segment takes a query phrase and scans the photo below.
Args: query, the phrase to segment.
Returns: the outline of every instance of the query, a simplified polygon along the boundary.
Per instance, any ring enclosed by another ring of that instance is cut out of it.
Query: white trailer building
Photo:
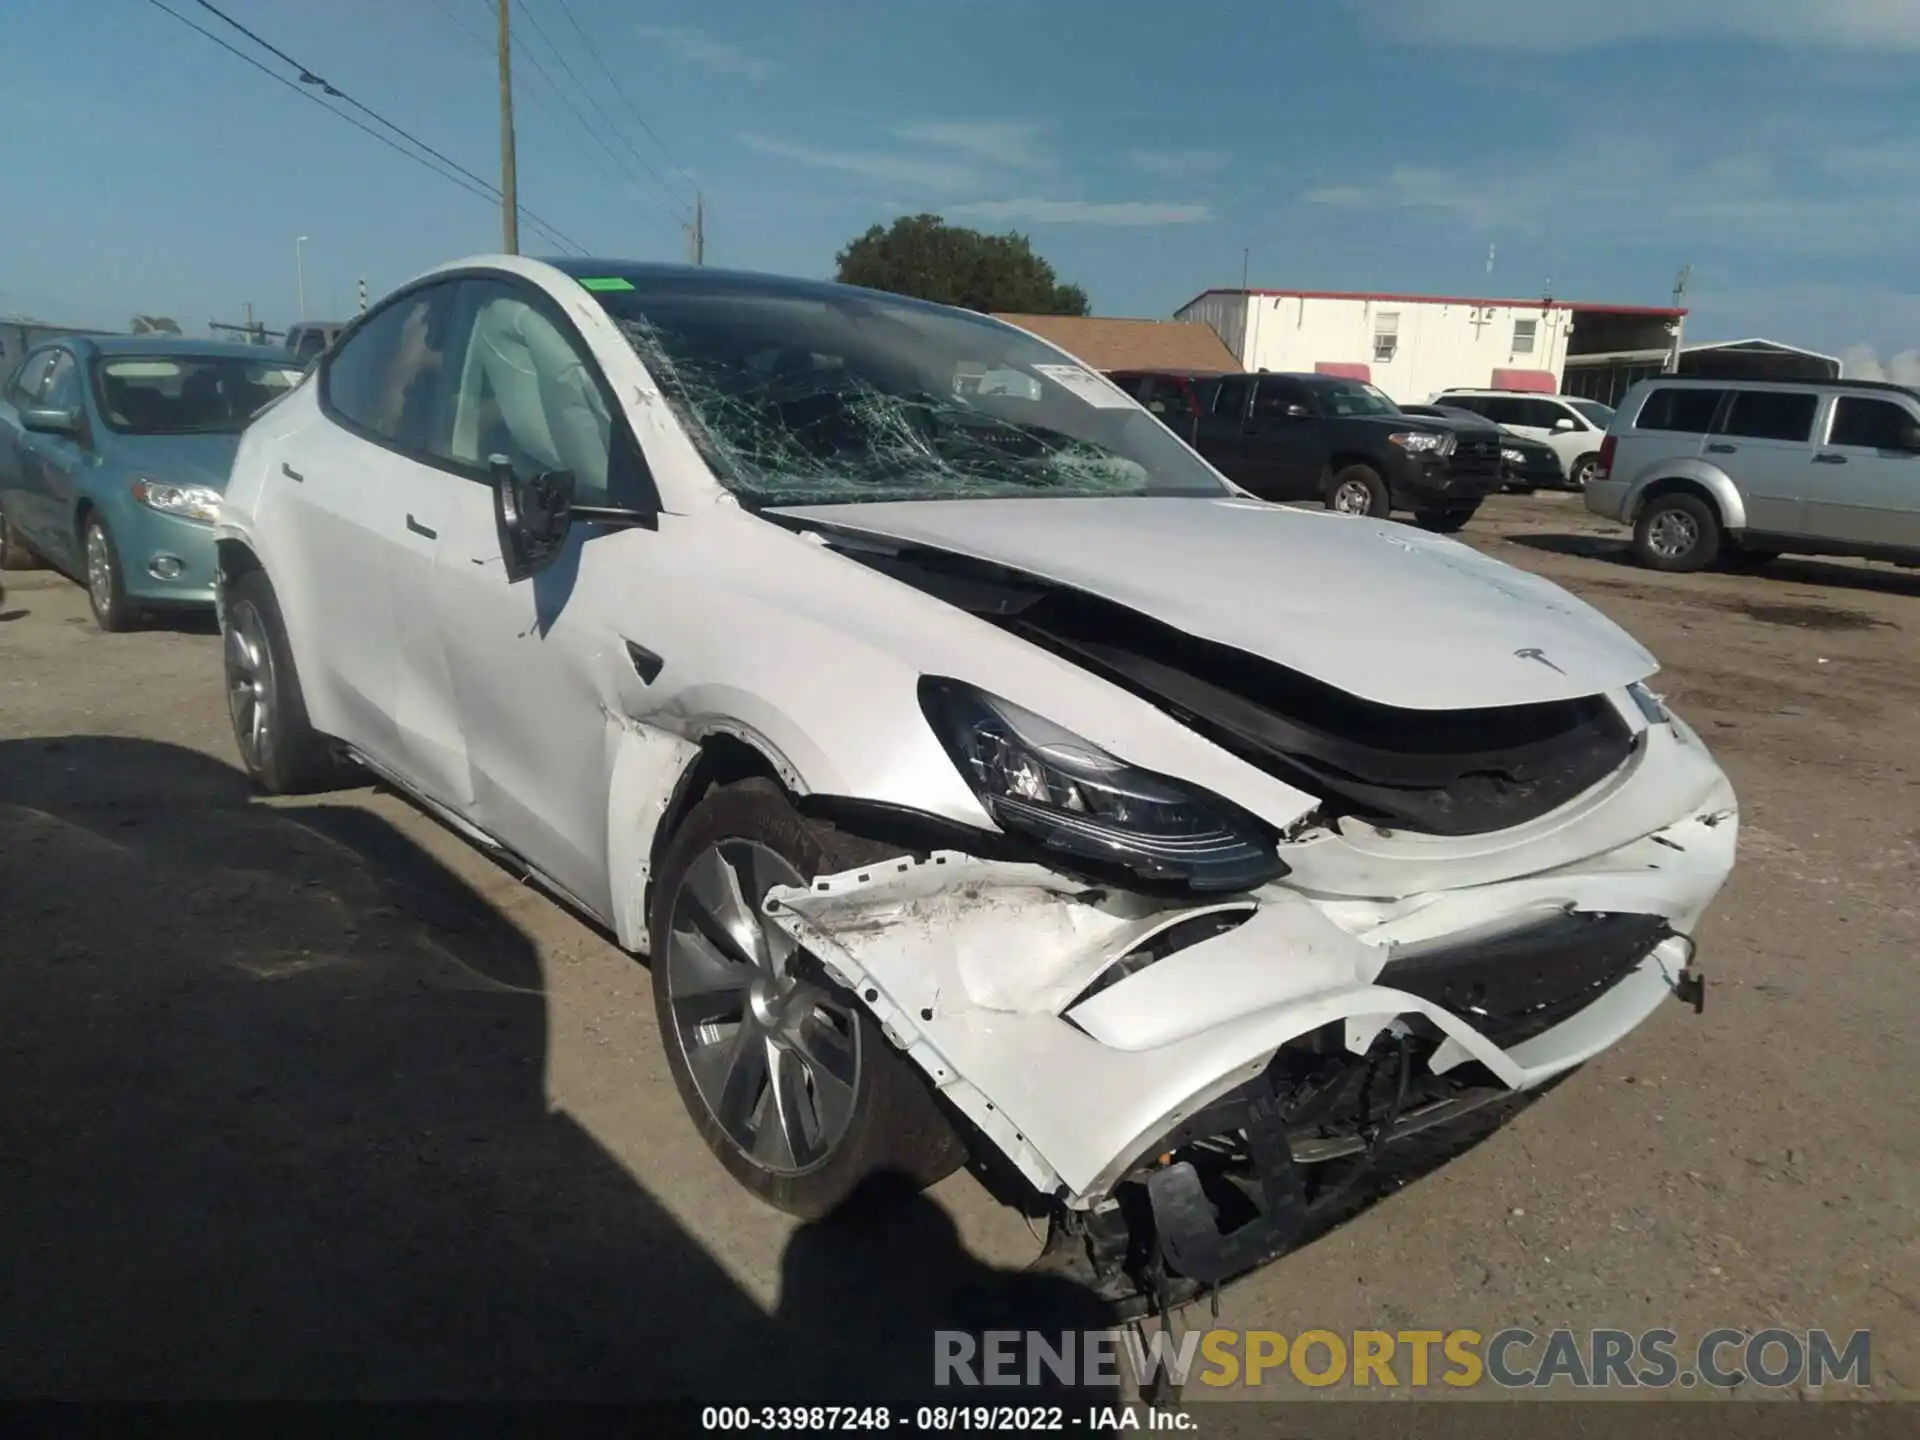
[[[1259,289],[1207,291],[1177,311],[1176,319],[1210,324],[1246,370],[1333,373],[1372,381],[1398,401],[1414,403],[1448,387],[1487,387],[1559,392],[1570,364],[1577,368],[1582,356],[1669,355],[1686,312],[1680,308],[1605,305],[1544,299],[1495,299],[1447,296]]]

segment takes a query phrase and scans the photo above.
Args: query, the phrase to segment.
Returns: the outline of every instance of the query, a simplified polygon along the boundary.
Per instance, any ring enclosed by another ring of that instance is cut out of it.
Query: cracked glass
[[[661,275],[635,271],[631,289],[592,289],[646,366],[720,482],[751,505],[778,505],[1011,497],[1221,495],[1231,493],[1210,468],[1153,417],[1101,378],[1041,341],[982,316],[891,296],[804,282],[713,274]]]

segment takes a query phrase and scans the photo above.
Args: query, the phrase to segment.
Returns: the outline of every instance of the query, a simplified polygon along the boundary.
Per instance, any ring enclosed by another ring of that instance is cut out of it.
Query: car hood
[[[130,474],[148,474],[152,479],[180,484],[205,485],[224,492],[241,436],[237,434],[168,435],[118,436],[112,452],[113,463]]]
[[[1552,583],[1495,561],[1458,542],[1386,522],[1230,498],[1038,498],[848,504],[774,509],[788,521],[941,550],[1000,565],[1131,608],[1189,634],[1265,658],[1376,703],[1419,710],[1466,709],[1564,700],[1614,689],[1654,673],[1658,661],[1611,621]]]

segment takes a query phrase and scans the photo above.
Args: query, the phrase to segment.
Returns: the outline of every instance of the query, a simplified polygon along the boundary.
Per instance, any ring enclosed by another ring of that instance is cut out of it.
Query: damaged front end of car
[[[1732,868],[1739,820],[1733,790],[1696,735],[1639,682],[1472,710],[1403,710],[1169,626],[1088,592],[925,549],[850,546],[854,556],[1094,674],[1318,804],[1278,826],[1224,795],[1128,764],[1019,706],[948,677],[922,680],[921,708],[998,832],[905,849],[898,858],[770,893],[767,913],[863,1002],[954,1111],[1050,1205],[1054,1223],[1043,1265],[1072,1272],[1124,1311],[1163,1310],[1278,1257],[1351,1199],[1390,1146],[1444,1136],[1476,1110],[1491,1116],[1620,1040],[1665,1000],[1702,1001],[1691,936]]]

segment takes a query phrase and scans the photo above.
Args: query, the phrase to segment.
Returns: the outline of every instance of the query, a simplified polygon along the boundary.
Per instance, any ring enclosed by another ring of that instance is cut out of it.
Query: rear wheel
[[[1722,537],[1720,524],[1712,506],[1698,495],[1685,491],[1663,494],[1647,502],[1635,524],[1634,551],[1641,563],[1649,568],[1669,572],[1693,572],[1712,564],[1720,552]]]
[[[122,632],[132,628],[138,617],[126,594],[119,553],[106,522],[98,513],[87,516],[83,531],[83,551],[85,563],[85,582],[89,600],[96,622],[104,632]]]
[[[1369,516],[1387,516],[1391,509],[1391,499],[1386,486],[1377,472],[1368,465],[1352,464],[1337,471],[1329,481],[1325,503],[1329,509],[1345,514]]]
[[[887,1040],[864,1005],[763,913],[767,892],[894,853],[805,820],[770,781],[754,779],[714,789],[701,800],[669,843],[656,878],[650,914],[652,983],[658,1024],[675,1084],[701,1136],[738,1182],[766,1202],[802,1218],[819,1218],[849,1198],[863,1182],[889,1173],[924,1187],[956,1169],[966,1154],[921,1075]]]
[[[1589,453],[1578,458],[1569,473],[1569,482],[1572,489],[1584,490],[1597,475],[1599,462],[1597,453]]]
[[[231,721],[245,769],[263,789],[274,794],[307,793],[337,787],[346,777],[329,740],[311,727],[276,597],[264,573],[256,570],[239,577],[223,608],[223,652]]]
[[[1449,534],[1458,532],[1477,515],[1478,505],[1453,508],[1420,510],[1415,512],[1415,522],[1420,528],[1437,533]]]

